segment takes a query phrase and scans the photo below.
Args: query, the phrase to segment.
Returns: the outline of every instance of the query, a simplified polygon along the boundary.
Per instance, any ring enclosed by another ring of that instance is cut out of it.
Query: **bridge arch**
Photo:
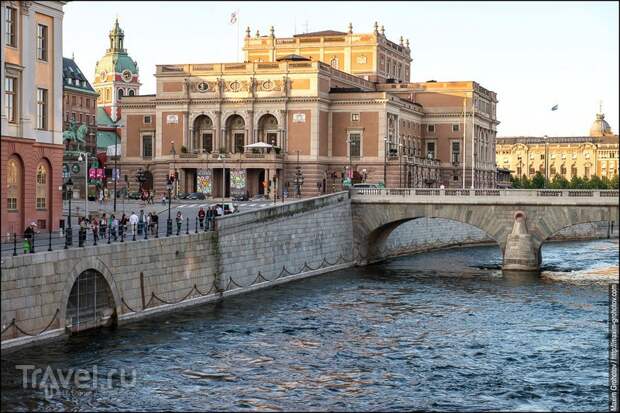
[[[64,322],[65,327],[71,326],[72,331],[82,330],[113,322],[121,310],[120,294],[112,273],[102,260],[97,257],[90,257],[79,261],[71,271],[64,284],[62,295],[60,319]]]
[[[471,206],[435,205],[406,205],[402,204],[380,205],[365,204],[359,214],[354,210],[353,216],[354,252],[360,263],[365,263],[377,261],[383,259],[388,238],[392,232],[406,222],[422,218],[439,218],[461,223],[477,228],[486,234],[489,239],[494,241],[499,247],[503,256],[506,237],[512,227],[507,229],[505,225],[501,225],[482,209]]]

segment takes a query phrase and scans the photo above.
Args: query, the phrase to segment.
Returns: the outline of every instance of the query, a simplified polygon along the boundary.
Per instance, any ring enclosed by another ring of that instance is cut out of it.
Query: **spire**
[[[382,36],[385,36],[385,30],[383,25],[381,25],[381,32]]]
[[[273,37],[274,37],[274,26],[270,26],[270,36]]]
[[[124,33],[122,29],[121,30],[118,20],[118,16],[115,20],[114,25],[112,29],[109,34],[110,42],[110,46],[107,52],[125,52],[124,47],[123,49]]]
[[[251,32],[250,28],[251,27],[247,26],[246,31],[246,38],[250,38]]]
[[[379,22],[375,21],[374,26],[374,30],[375,34],[378,34],[378,30],[379,28],[378,23]]]
[[[400,36],[400,46],[403,46],[404,44],[404,40],[403,36]]]
[[[348,26],[348,33],[351,34],[353,33],[353,26],[351,22],[350,22]]]
[[[257,38],[261,37],[260,36],[259,30],[257,29],[255,36]]]
[[[406,48],[409,49],[410,45],[408,37],[406,40]]]

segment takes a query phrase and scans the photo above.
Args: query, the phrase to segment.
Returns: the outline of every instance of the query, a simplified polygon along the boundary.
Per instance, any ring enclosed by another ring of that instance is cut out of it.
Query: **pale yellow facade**
[[[525,175],[531,178],[539,171],[550,179],[559,174],[569,180],[575,176],[583,178],[590,178],[595,175],[610,178],[618,174],[619,162],[618,154],[619,148],[618,135],[614,135],[606,123],[602,114],[597,114],[597,119],[594,123],[589,136],[565,137],[497,137],[496,156],[497,167],[510,169],[513,176],[520,177]],[[601,121],[605,123],[601,129]]]

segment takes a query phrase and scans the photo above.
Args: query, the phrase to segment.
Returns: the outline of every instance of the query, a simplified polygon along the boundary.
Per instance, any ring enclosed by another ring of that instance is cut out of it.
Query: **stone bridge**
[[[385,244],[391,232],[405,222],[423,217],[448,219],[471,225],[485,232],[499,245],[503,258],[503,270],[538,272],[542,260],[541,247],[545,241],[562,229],[578,224],[602,221],[619,221],[619,190],[507,190],[489,189],[485,190],[435,189],[360,189],[352,191],[351,203],[353,231],[353,246],[359,265],[384,260]]]

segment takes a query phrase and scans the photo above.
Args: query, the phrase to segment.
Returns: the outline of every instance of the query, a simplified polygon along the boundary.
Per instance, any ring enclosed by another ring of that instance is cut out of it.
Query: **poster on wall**
[[[232,197],[244,195],[246,191],[246,173],[245,169],[231,169],[230,174],[230,193]]]
[[[197,169],[197,192],[203,193],[207,196],[210,196],[212,192],[212,175],[210,169]]]

